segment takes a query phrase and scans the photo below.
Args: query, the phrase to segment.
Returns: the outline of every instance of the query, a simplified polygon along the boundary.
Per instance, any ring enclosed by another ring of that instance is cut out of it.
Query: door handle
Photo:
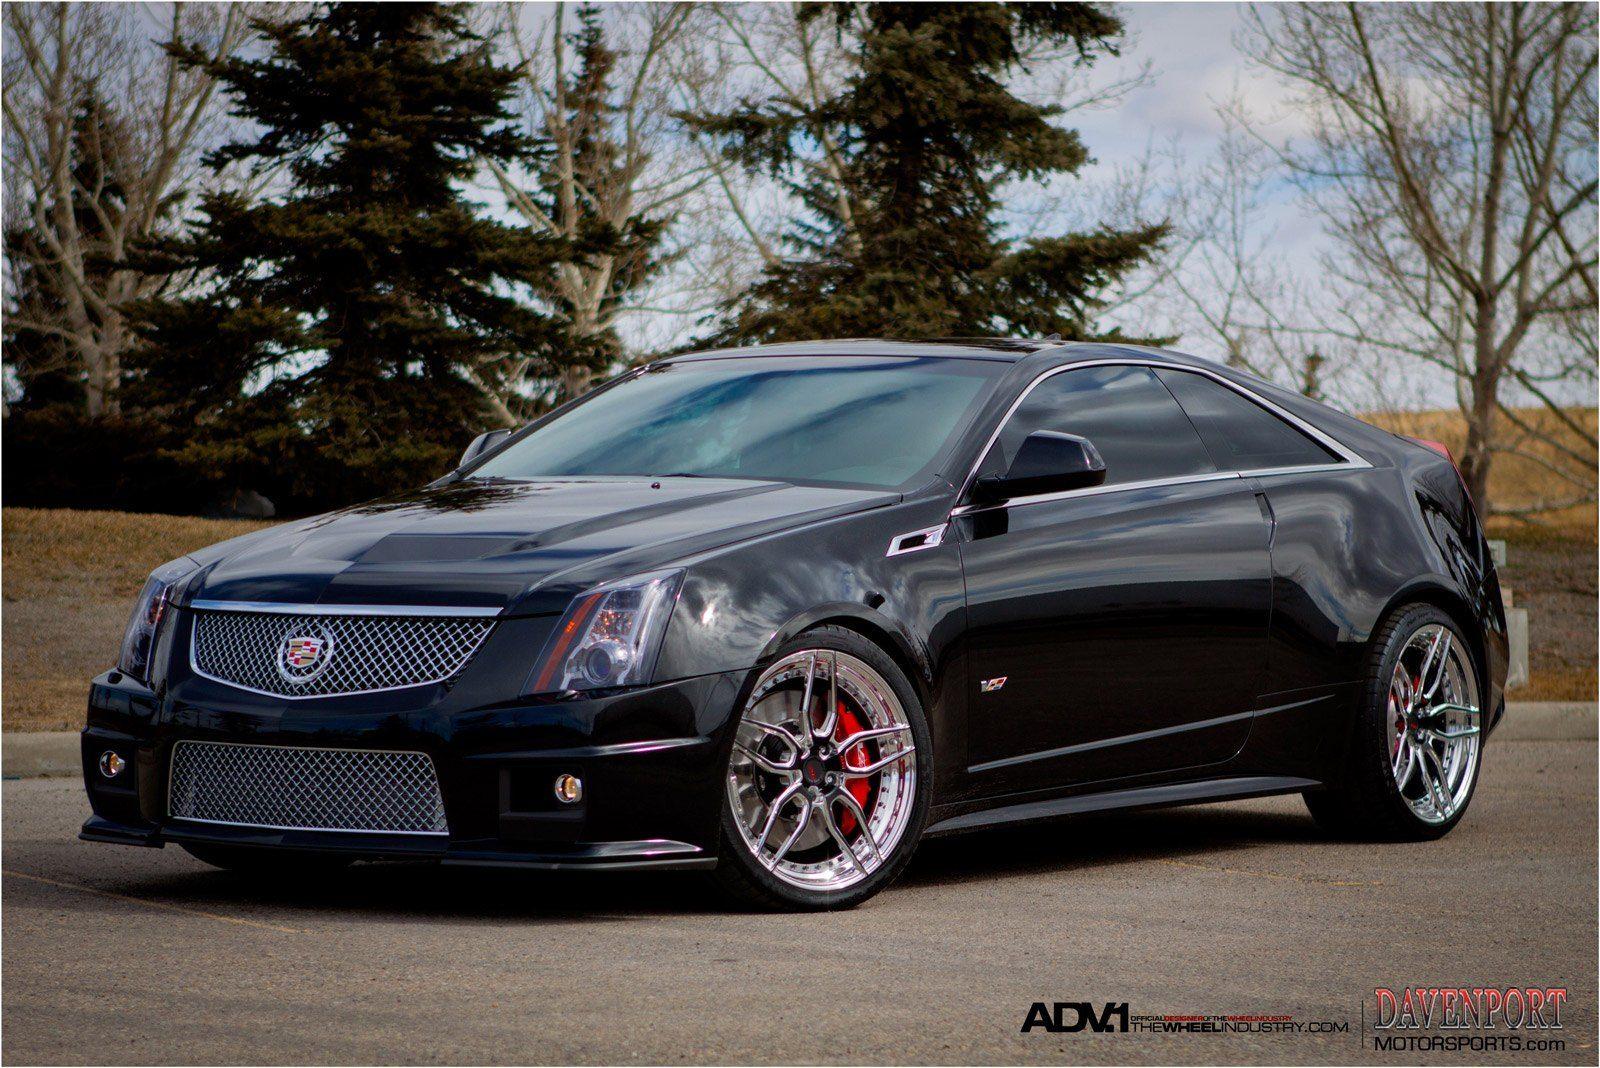
[[[1268,528],[1268,550],[1272,548],[1275,540],[1276,520],[1275,513],[1265,492],[1258,489],[1254,493],[1259,508]]]

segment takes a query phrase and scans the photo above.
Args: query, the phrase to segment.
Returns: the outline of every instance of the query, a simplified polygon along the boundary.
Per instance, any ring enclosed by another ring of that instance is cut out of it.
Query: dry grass
[[[1593,525],[1515,529],[1504,532],[1508,548],[1507,563],[1500,576],[1515,605],[1529,609],[1530,684],[1510,694],[1516,700],[1596,700],[1597,691],[1597,605],[1600,601],[1600,589],[1597,585],[1597,548]]]
[[[6,730],[74,730],[82,725],[89,679],[114,664],[132,601],[150,571],[163,562],[203,546],[260,528],[264,523],[108,512],[3,509],[3,567],[0,571],[0,630],[3,636],[3,678],[0,682],[0,725]]]
[[[1496,506],[1507,508],[1527,507],[1541,500],[1558,500],[1572,496],[1578,488],[1536,460],[1514,455],[1497,455],[1490,473],[1489,491]],[[1367,415],[1369,421],[1398,433],[1442,442],[1458,457],[1465,446],[1466,426],[1460,412],[1435,410]],[[1593,536],[1596,529],[1596,505],[1590,504],[1532,516],[1532,523],[1505,517],[1492,518],[1488,526],[1499,537],[1533,525]],[[1588,457],[1591,480],[1597,460],[1594,448],[1558,420],[1549,410],[1542,408],[1517,410],[1517,419],[1552,436],[1572,451]],[[1523,450],[1575,473],[1579,470],[1575,462],[1550,445],[1529,438]],[[1594,435],[1597,428],[1597,408],[1572,408],[1564,414]],[[1498,430],[1514,434],[1517,429],[1506,422]]]

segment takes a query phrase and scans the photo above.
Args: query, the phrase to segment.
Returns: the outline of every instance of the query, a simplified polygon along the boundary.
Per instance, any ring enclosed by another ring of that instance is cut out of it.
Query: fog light
[[[574,804],[580,801],[583,795],[583,784],[579,778],[570,774],[562,774],[555,779],[554,788],[555,795],[558,801],[567,804]]]
[[[114,750],[106,750],[100,756],[98,762],[99,770],[104,777],[109,779],[117,777],[123,770],[126,763],[122,757]]]

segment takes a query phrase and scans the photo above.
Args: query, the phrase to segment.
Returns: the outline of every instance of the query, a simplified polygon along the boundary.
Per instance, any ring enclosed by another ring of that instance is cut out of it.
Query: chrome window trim
[[[1370,468],[1370,464],[1365,461],[1358,463],[1347,463],[1341,462],[1244,470],[1238,473],[1245,477],[1268,477],[1277,475],[1345,471]]]
[[[1245,478],[1240,472],[1213,472],[1209,473],[1147,480],[1044,494],[1037,494],[1014,498],[992,504],[972,504],[959,506],[951,512],[952,518],[990,510],[1144,489],[1181,486],[1191,484]]]
[[[966,498],[977,478],[977,474],[1007,424],[1034,389],[1049,378],[1071,371],[1102,366],[1132,366],[1164,369],[1202,375],[1243,396],[1343,458],[1340,462],[1241,471],[1236,470],[1149,480],[1014,498],[991,505],[958,505],[949,512],[952,518],[981,511],[1136,489],[1275,474],[1361,469],[1370,468],[1371,464],[1341,442],[1263,396],[1210,370],[1161,360],[1128,357],[1077,362],[1045,370],[1030,381],[997,423],[965,478],[955,499],[959,501]]]
[[[494,607],[468,606],[461,607],[404,605],[316,604],[221,600],[193,600],[185,607],[198,610],[243,612],[263,614],[356,616],[425,617],[469,617],[486,618],[500,615],[503,609]]]
[[[944,533],[948,525],[948,520],[935,526],[904,533],[892,538],[885,556],[892,557],[921,551],[939,546],[943,541]],[[907,547],[906,543],[918,538],[926,539],[920,543]]]
[[[431,837],[448,837],[449,831],[374,830],[315,827],[247,823],[171,815],[171,803],[177,747],[188,743],[222,746],[339,752],[359,751],[380,754],[425,757],[434,770],[435,784],[442,798],[442,786],[439,782],[437,765],[431,754],[418,750],[373,749],[367,750],[353,750],[349,747],[319,746],[299,746],[269,743],[252,743],[225,741],[207,738],[186,738],[177,740],[168,756],[165,804],[167,809],[167,819],[179,822],[258,829],[297,831],[311,831],[324,834],[343,834],[366,835],[374,834]]]

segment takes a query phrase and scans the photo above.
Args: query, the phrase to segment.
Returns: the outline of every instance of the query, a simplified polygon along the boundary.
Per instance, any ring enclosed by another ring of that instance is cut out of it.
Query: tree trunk
[[[99,337],[99,350],[96,354],[93,366],[101,382],[103,391],[99,414],[113,416],[120,413],[121,357],[127,347],[128,339],[124,321],[120,313],[114,312],[101,326]]]
[[[558,402],[563,403],[578,398],[588,391],[595,375],[589,367],[569,365],[561,369],[561,393]]]
[[[1325,359],[1320,353],[1313,351],[1306,354],[1303,359],[1301,391],[1306,396],[1315,400],[1322,400],[1320,371]]]
[[[1488,481],[1493,459],[1491,448],[1492,422],[1497,400],[1498,378],[1491,372],[1480,372],[1473,377],[1470,406],[1464,413],[1467,423],[1466,443],[1460,461],[1461,473],[1479,515],[1486,519],[1491,513],[1492,504],[1489,493]]]

